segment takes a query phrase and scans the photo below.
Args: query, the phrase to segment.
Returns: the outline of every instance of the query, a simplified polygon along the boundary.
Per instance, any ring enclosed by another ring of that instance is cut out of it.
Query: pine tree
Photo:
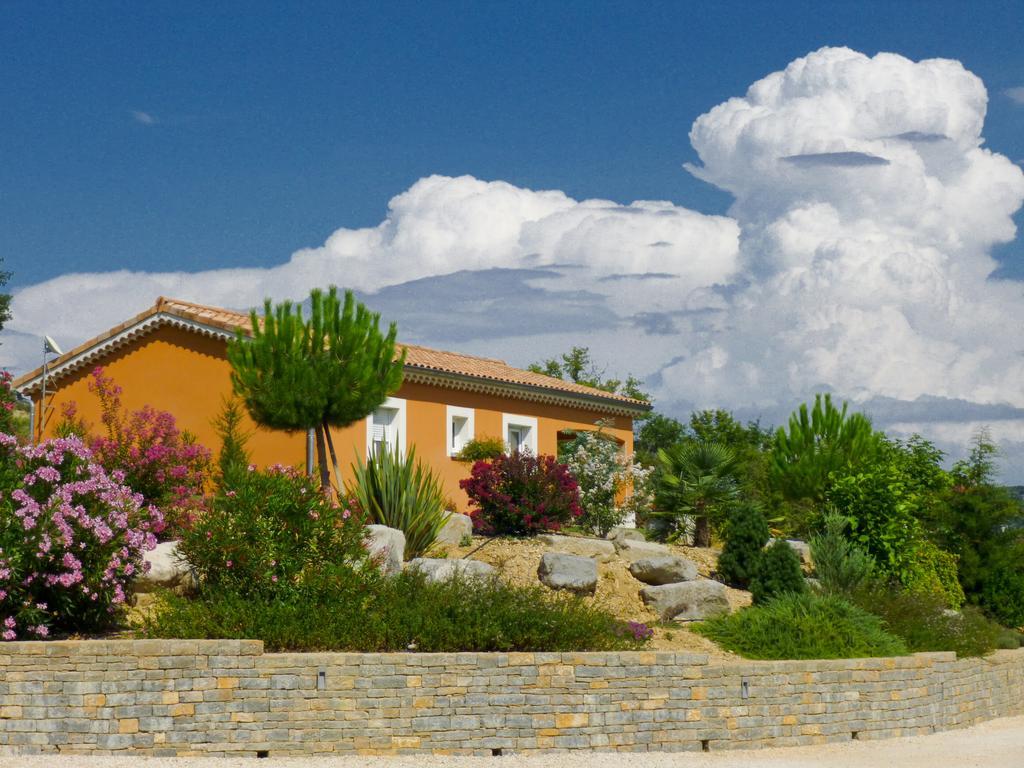
[[[246,471],[251,459],[245,446],[251,435],[242,429],[243,410],[241,402],[235,397],[224,397],[221,411],[214,420],[213,424],[221,440],[221,446],[218,458],[218,484],[225,489],[233,487],[240,475]]]
[[[254,421],[262,426],[289,431],[315,430],[321,484],[326,490],[331,484],[327,454],[329,450],[337,478],[338,468],[330,427],[342,428],[368,415],[401,385],[405,352],[396,358],[397,327],[392,322],[386,335],[379,329],[379,315],[371,312],[347,290],[342,304],[333,285],[326,294],[319,290],[311,291],[309,320],[304,319],[300,308],[287,301],[275,306],[267,299],[262,320],[252,311],[252,339],[241,333],[227,347],[235,393],[241,398]]]

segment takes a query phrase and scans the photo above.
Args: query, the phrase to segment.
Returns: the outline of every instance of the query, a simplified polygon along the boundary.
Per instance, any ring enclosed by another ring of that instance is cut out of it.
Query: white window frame
[[[512,452],[511,444],[508,438],[510,427],[524,427],[529,429],[525,446],[535,457],[538,453],[538,419],[534,417],[512,414],[503,413],[502,418],[502,429],[503,441],[507,451]]]
[[[455,456],[460,452],[465,443],[475,438],[475,409],[448,405],[446,408],[446,449],[449,456]],[[453,445],[454,435],[454,420],[456,417],[461,418],[466,420],[466,433],[462,445],[456,446]]]
[[[404,398],[389,397],[375,410],[388,409],[396,411],[395,417],[392,423],[396,435],[395,446],[397,454],[400,458],[404,458],[408,439],[407,430],[407,402]],[[366,417],[366,455],[367,461],[371,456],[373,441],[373,412]]]

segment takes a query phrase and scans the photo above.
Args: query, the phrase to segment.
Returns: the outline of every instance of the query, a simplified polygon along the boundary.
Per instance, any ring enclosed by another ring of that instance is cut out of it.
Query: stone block
[[[668,547],[659,543],[620,538],[615,540],[613,544],[620,558],[632,562],[640,559],[671,556],[672,554]]]
[[[541,534],[536,538],[539,542],[556,552],[592,558],[600,562],[609,562],[615,558],[616,552],[614,544],[608,540],[592,538],[568,536],[553,534]]]
[[[457,577],[467,579],[490,578],[496,574],[494,567],[480,561],[464,559],[430,558],[415,558],[407,564],[410,569],[418,570],[425,574],[428,582],[434,583],[445,582]]]
[[[662,620],[701,620],[730,612],[730,607],[726,597],[726,587],[721,583],[706,579],[699,579],[694,581],[645,587],[640,592],[643,602],[657,611]]]
[[[439,545],[459,546],[465,539],[472,537],[473,529],[472,519],[468,515],[451,512],[446,519],[444,524],[435,541]]]
[[[538,569],[538,576],[541,582],[553,590],[567,590],[580,594],[592,594],[596,591],[598,575],[596,562],[593,558],[554,552],[546,552],[542,556]]]
[[[633,561],[629,567],[630,573],[641,582],[650,585],[662,585],[694,580],[698,578],[698,570],[696,564],[687,559],[672,555],[665,556],[645,557]]]
[[[365,525],[367,533],[365,545],[372,558],[379,562],[379,566],[385,575],[393,575],[399,573],[403,567],[405,543],[405,536],[402,531],[382,525]]]

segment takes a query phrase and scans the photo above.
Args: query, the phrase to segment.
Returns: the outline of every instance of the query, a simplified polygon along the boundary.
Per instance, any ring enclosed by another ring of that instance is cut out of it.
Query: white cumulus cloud
[[[825,388],[878,411],[898,431],[919,427],[948,447],[986,418],[1019,459],[1024,456],[1024,282],[993,279],[992,248],[1017,236],[1013,217],[1024,201],[1024,171],[984,146],[983,131],[988,95],[982,81],[954,60],[915,61],[887,52],[872,57],[844,48],[825,48],[798,59],[695,119],[689,135],[700,161],[688,171],[734,196],[728,217],[706,215],[663,201],[574,200],[560,191],[534,191],[498,181],[430,176],[393,198],[379,226],[336,230],[321,247],[300,250],[278,267],[182,273],[116,272],[62,277],[17,291],[0,362],[17,369],[37,364],[35,339],[45,331],[69,346],[147,307],[159,294],[239,308],[261,304],[264,297],[300,299],[312,288],[332,283],[351,288],[399,322],[403,338],[509,358],[520,365],[582,343],[615,374],[643,375],[664,410],[722,406],[775,423],[797,403]]]

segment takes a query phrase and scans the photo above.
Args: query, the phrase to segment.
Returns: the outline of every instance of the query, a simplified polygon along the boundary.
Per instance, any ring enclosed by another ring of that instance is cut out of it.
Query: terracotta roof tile
[[[614,402],[626,407],[649,408],[649,404],[620,395],[511,366],[501,360],[433,349],[417,345],[399,344],[407,350],[406,366],[428,372],[434,372],[546,390]],[[60,356],[49,365],[54,368],[138,323],[160,313],[166,313],[232,333],[239,329],[247,331],[251,329],[250,315],[234,311],[170,298],[160,297],[153,307]],[[39,376],[41,368],[16,378],[14,385],[18,386]]]

